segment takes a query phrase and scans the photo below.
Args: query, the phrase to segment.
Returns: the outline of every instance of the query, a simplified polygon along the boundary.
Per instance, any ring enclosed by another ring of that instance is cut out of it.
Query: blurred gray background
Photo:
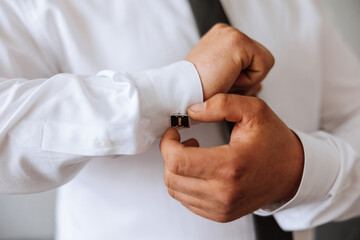
[[[38,240],[47,239],[53,239],[54,229],[54,221],[55,215],[54,211],[56,191],[54,191],[37,194],[14,196],[0,195],[0,240],[34,239]],[[333,14],[335,22],[339,30],[343,35],[346,41],[360,58],[360,0],[324,0]],[[319,227],[316,231],[317,240],[329,240],[333,239],[350,240],[360,239],[360,219],[354,219],[343,223],[333,223]]]

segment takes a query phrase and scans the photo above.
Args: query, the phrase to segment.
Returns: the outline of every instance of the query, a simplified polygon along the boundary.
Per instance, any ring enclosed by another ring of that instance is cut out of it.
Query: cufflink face
[[[171,127],[182,127],[189,128],[190,126],[190,121],[188,115],[184,114],[171,114],[170,117],[170,121]]]

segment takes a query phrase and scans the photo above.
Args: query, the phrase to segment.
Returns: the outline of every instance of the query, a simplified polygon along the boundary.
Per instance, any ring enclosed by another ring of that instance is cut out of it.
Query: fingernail
[[[206,106],[206,102],[202,102],[204,103],[198,103],[191,106],[190,107],[191,110],[195,112],[201,112],[205,110]]]

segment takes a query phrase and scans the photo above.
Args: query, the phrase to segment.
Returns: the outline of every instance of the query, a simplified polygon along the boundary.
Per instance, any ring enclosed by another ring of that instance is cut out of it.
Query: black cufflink
[[[190,126],[190,121],[188,115],[184,114],[172,114],[171,113],[170,118],[171,127],[182,127],[189,128]]]

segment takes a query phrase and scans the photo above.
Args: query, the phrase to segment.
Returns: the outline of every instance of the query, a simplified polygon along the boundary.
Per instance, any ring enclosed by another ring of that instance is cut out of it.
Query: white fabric
[[[190,63],[182,61],[199,39],[191,11],[186,0],[114,0],[110,1],[82,0],[15,1],[5,0],[0,2],[0,140],[0,193],[28,193],[46,190],[65,184],[60,190],[58,197],[57,239],[254,239],[254,233],[250,215],[225,225],[215,223],[192,214],[169,196],[163,183],[162,162],[157,139],[169,125],[169,113],[185,111],[186,107],[202,100],[201,84],[195,68]],[[259,94],[290,128],[294,128],[304,146],[306,159],[302,182],[298,192],[292,200],[273,212],[283,229],[297,230],[313,227],[328,221],[345,219],[360,214],[360,156],[360,65],[337,36],[317,1],[305,0],[238,1],[223,0],[224,7],[233,25],[269,48],[276,58],[276,65],[264,83],[263,91]],[[202,146],[220,145],[226,142],[222,124],[200,124],[182,132],[183,138],[197,137]],[[266,211],[258,210],[258,214],[270,214]]]

